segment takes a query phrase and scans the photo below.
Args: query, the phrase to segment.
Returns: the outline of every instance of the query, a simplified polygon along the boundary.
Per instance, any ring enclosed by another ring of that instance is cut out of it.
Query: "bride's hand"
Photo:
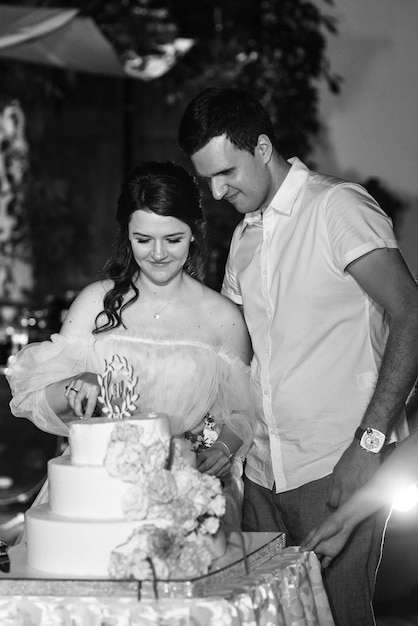
[[[197,454],[197,469],[202,472],[211,474],[216,476],[219,478],[224,478],[230,474],[230,459],[228,454],[222,448],[213,446],[202,451]]]
[[[96,374],[89,372],[85,372],[75,377],[67,384],[65,394],[69,405],[73,411],[75,416],[84,419],[92,417],[94,413],[100,390]]]

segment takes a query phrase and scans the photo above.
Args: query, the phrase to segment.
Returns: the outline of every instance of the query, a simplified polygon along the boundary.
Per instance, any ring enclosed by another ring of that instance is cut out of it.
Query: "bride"
[[[14,357],[8,367],[8,379],[12,392],[11,410],[15,416],[29,418],[42,430],[65,437],[68,433],[68,421],[76,419],[85,419],[100,413],[98,377],[115,354],[127,359],[137,378],[138,412],[154,411],[168,414],[173,437],[191,433],[192,439],[199,441],[209,413],[218,437],[214,444],[197,454],[197,468],[227,481],[232,472],[239,479],[241,461],[252,442],[255,422],[249,382],[250,342],[242,316],[236,305],[202,283],[206,248],[205,225],[198,189],[192,177],[181,167],[172,163],[148,162],[132,170],[123,183],[117,207],[118,234],[114,253],[107,264],[107,278],[86,286],[71,305],[59,333],[52,335],[49,341],[29,344]]]

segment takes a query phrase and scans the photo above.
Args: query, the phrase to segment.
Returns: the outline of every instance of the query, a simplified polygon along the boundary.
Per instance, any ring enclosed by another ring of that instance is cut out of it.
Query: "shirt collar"
[[[293,157],[287,160],[291,165],[290,169],[266,210],[273,209],[274,211],[289,215],[291,214],[297,195],[305,182],[309,171],[305,164],[297,157]],[[241,237],[247,227],[262,227],[262,222],[263,214],[259,209],[246,214],[241,224]]]
[[[257,210],[246,214],[243,221],[243,227],[249,226],[253,226],[262,227],[262,213],[260,209]]]

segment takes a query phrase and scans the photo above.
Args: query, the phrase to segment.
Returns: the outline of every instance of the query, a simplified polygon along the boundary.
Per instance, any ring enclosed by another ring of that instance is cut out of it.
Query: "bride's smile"
[[[175,278],[182,270],[188,256],[192,234],[191,229],[188,225],[174,217],[168,216],[162,216],[146,210],[137,210],[132,214],[129,226],[129,237],[132,247],[133,254],[140,271],[148,280],[160,284],[166,284]]]

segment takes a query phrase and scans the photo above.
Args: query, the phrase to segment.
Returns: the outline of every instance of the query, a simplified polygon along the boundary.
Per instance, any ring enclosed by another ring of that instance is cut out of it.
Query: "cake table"
[[[335,626],[322,582],[320,563],[313,552],[300,553],[297,547],[284,548],[284,536],[279,533],[244,533],[247,558],[243,560],[241,539],[237,533],[232,533],[227,554],[215,562],[210,573],[206,576],[188,581],[147,582],[102,579],[98,580],[84,579],[63,580],[56,578],[41,577],[25,567],[24,545],[10,548],[11,569],[9,573],[0,573],[0,625],[5,626],[155,626],[250,626],[269,623],[281,626]]]

